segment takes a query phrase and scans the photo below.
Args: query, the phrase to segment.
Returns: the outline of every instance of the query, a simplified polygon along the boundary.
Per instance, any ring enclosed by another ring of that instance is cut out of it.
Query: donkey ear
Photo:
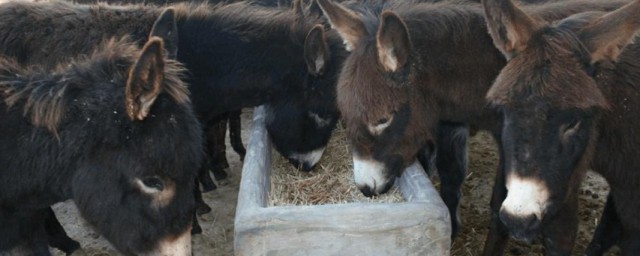
[[[163,41],[163,40],[157,37],[152,37],[145,45],[140,56],[129,71],[129,75],[126,86],[126,108],[128,116],[133,120],[144,120],[148,114],[151,107],[162,90],[162,86],[164,78]]]
[[[394,12],[386,11],[382,13],[381,24],[377,33],[376,41],[379,61],[383,66],[386,71],[394,72],[403,67],[408,60],[411,49],[411,43],[409,37],[408,30],[404,22]]]
[[[626,5],[595,20],[578,32],[578,36],[586,47],[591,53],[591,59],[592,63],[604,60],[615,61],[625,46],[632,42],[640,27],[640,0],[636,0]]]
[[[367,34],[366,29],[363,22],[356,13],[337,3],[335,3],[329,0],[317,0],[318,3],[323,12],[328,19],[331,25],[338,33],[344,41],[347,51],[352,51],[361,38]]]
[[[306,17],[304,13],[303,7],[302,7],[304,3],[300,0],[293,0],[291,7],[295,15],[294,23],[292,28],[295,30],[302,30],[305,26],[306,21]],[[298,33],[294,33],[292,34],[296,34]]]
[[[175,59],[177,55],[178,45],[178,34],[176,21],[175,16],[175,12],[173,8],[166,8],[160,15],[154,23],[150,33],[149,38],[156,37],[162,38],[164,42],[164,46],[168,53],[169,58]]]
[[[524,50],[532,34],[537,30],[539,25],[531,18],[509,0],[483,0],[487,25],[490,33],[496,46],[508,59],[512,57],[516,54]]]
[[[314,16],[318,17],[322,15],[322,10],[318,4],[318,2],[314,0],[312,0],[308,7],[307,8],[309,16]]]
[[[307,36],[305,40],[304,47],[304,56],[307,67],[309,71],[312,75],[316,76],[323,75],[325,67],[329,60],[330,56],[330,52],[325,38],[323,26],[318,24],[311,29]]]

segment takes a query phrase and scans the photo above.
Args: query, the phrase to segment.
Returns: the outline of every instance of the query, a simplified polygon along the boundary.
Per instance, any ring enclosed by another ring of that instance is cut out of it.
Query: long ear
[[[408,30],[404,22],[395,13],[388,11],[384,11],[382,14],[381,24],[378,30],[376,39],[379,61],[383,66],[386,71],[394,72],[403,67],[408,60],[411,49],[411,43],[409,37]]]
[[[312,75],[317,76],[324,74],[325,67],[329,60],[330,56],[330,52],[325,38],[323,26],[318,24],[311,29],[307,36],[305,40],[304,47],[304,57],[309,71]]]
[[[356,13],[339,4],[333,2],[329,0],[317,0],[320,7],[334,29],[338,31],[339,34],[344,41],[347,51],[351,51],[357,44],[361,38],[367,35],[366,29],[363,22]]]
[[[509,59],[515,54],[524,50],[532,34],[538,29],[539,25],[520,9],[513,4],[510,0],[483,0],[483,4],[485,9],[485,17],[489,31],[497,48],[501,50],[504,55]]]
[[[303,7],[304,3],[300,0],[293,0],[292,4],[291,5],[292,10],[294,13],[295,17],[293,27],[294,30],[300,30],[304,29],[306,20],[305,22],[306,17],[304,13]],[[298,34],[296,33],[291,33],[294,34]]]
[[[311,16],[318,17],[322,15],[322,10],[318,4],[317,1],[313,0],[312,0],[308,6],[307,9],[308,15]]]
[[[640,0],[636,0],[626,5],[595,20],[577,33],[583,43],[591,53],[592,63],[604,60],[615,61],[624,47],[632,42],[640,27]]]
[[[175,12],[173,8],[166,8],[160,15],[154,23],[150,33],[149,38],[156,37],[161,38],[164,42],[164,46],[168,53],[169,58],[175,59],[177,55],[178,45],[178,34],[176,21],[175,16]]]
[[[127,113],[132,120],[144,120],[148,114],[151,107],[162,90],[162,86],[164,78],[163,41],[163,40],[157,37],[152,37],[145,45],[140,56],[133,66],[130,70],[126,86],[126,107]]]

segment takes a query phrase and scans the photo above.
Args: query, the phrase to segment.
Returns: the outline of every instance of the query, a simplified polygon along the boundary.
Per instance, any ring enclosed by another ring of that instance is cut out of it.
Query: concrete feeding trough
[[[234,250],[236,255],[449,255],[450,247],[450,218],[446,207],[420,165],[415,164],[406,169],[403,175],[396,183],[407,202],[395,203],[359,203],[295,206],[277,206],[269,207],[271,160],[271,146],[264,125],[264,108],[259,106],[254,112],[252,131],[243,168],[235,220]]]

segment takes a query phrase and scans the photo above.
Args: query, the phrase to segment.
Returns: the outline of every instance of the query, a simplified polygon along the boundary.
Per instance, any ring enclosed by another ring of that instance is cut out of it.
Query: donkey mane
[[[427,2],[417,4],[410,1],[401,1],[374,6],[360,7],[354,7],[356,12],[360,15],[370,36],[375,36],[382,11],[391,10],[399,14],[405,22],[412,37],[419,31],[420,37],[435,42],[439,38],[446,36],[451,37],[455,41],[464,40],[476,34],[469,31],[475,30],[468,23],[479,21],[480,25],[484,27],[484,16],[482,6],[478,3],[466,0],[451,0],[453,1]],[[628,0],[619,0],[604,2],[597,0],[574,0],[548,3],[536,5],[526,5],[521,8],[542,21],[547,20],[556,20],[565,17],[569,14],[587,11],[610,11],[616,9],[625,4]],[[424,41],[416,38],[412,42]]]
[[[234,31],[234,33],[240,31],[252,37],[256,35],[275,36],[287,35],[301,31],[292,31],[291,26],[298,22],[299,18],[291,8],[267,8],[255,2],[249,1],[242,1],[233,3],[219,3],[215,4],[201,3],[191,3],[187,2],[170,5],[176,12],[176,18],[179,23],[188,20],[193,23],[200,22],[203,33],[210,30],[211,23],[222,31]],[[303,30],[302,31],[306,33],[315,23],[319,23],[321,17],[317,18],[305,17]],[[303,43],[302,39],[299,43]]]
[[[79,91],[90,88],[85,85],[99,86],[107,80],[117,86],[122,86],[124,92],[124,84],[129,74],[129,69],[138,57],[140,50],[127,36],[119,39],[111,39],[102,43],[93,53],[87,56],[81,56],[65,64],[61,64],[54,70],[50,72],[40,69],[36,66],[23,67],[14,60],[7,58],[0,58],[0,90],[7,106],[12,107],[23,103],[23,115],[30,115],[31,121],[35,126],[45,127],[50,131],[55,134],[60,123],[65,116],[66,110]],[[181,105],[189,103],[189,93],[188,89],[181,79],[184,69],[181,64],[173,60],[165,59],[164,91],[174,100]]]
[[[452,98],[448,95],[452,89],[447,87],[455,87],[464,81],[481,85],[474,88],[478,91],[459,91],[465,96],[461,98],[485,101],[485,97],[477,98],[473,95],[487,93],[480,88],[487,88],[495,78],[496,71],[486,63],[493,57],[498,63],[504,61],[504,57],[495,49],[487,32],[482,27],[486,29],[483,10],[479,4],[462,0],[431,3],[412,4],[402,3],[386,5],[382,8],[378,7],[371,7],[367,10],[355,10],[361,17],[369,34],[367,38],[361,39],[374,44],[376,31],[380,21],[380,12],[384,9],[389,9],[396,13],[404,20],[410,35],[410,39],[414,46],[415,54],[422,56],[419,60],[418,68],[427,68],[423,71],[419,70],[420,76],[419,80],[428,85],[431,95],[439,95],[447,99]],[[586,11],[607,11],[616,9],[623,5],[624,1],[605,2],[594,0],[579,0],[537,5],[524,5],[523,9],[539,20],[551,20]],[[479,72],[461,74],[457,71],[464,70],[471,67]],[[468,99],[466,102],[458,102],[455,106],[466,106],[470,104]],[[451,52],[450,48],[456,48],[456,53]]]
[[[559,20],[565,18],[569,14],[579,13],[587,11],[612,11],[620,7],[629,2],[629,0],[613,0],[609,1],[591,0],[571,0],[569,1],[562,1],[546,3],[538,5],[534,5],[522,6],[523,9],[532,16],[540,20]]]
[[[463,36],[465,30],[461,31],[452,31],[451,27],[463,29],[467,27],[465,19],[461,19],[461,17],[473,17],[473,13],[478,13],[480,16],[482,10],[479,4],[465,0],[439,1],[438,2],[412,3],[412,1],[399,1],[369,6],[361,5],[351,7],[361,18],[367,30],[369,36],[375,36],[380,21],[381,13],[386,10],[391,10],[398,14],[406,23],[407,27],[410,32],[415,31],[428,32],[433,36],[437,36],[446,33],[454,32]],[[431,15],[425,20],[424,12],[429,12]]]

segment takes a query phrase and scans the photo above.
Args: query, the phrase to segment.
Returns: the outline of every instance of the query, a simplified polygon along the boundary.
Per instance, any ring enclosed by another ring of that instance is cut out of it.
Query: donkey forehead
[[[581,55],[579,46],[571,47],[569,42],[557,42],[558,37],[544,38],[535,43],[530,43],[529,48],[509,61],[499,74],[487,95],[487,99],[495,105],[520,108],[527,107],[528,101],[542,101],[554,108],[563,109],[575,108],[586,109],[599,106],[606,107],[606,102],[594,79],[587,72],[589,61]]]
[[[337,89],[338,105],[344,117],[356,117],[363,120],[376,121],[380,118],[387,117],[409,101],[408,89],[404,86],[396,86],[393,82],[384,72],[378,63],[375,51],[363,49],[359,49],[352,53],[346,61],[339,79]]]

